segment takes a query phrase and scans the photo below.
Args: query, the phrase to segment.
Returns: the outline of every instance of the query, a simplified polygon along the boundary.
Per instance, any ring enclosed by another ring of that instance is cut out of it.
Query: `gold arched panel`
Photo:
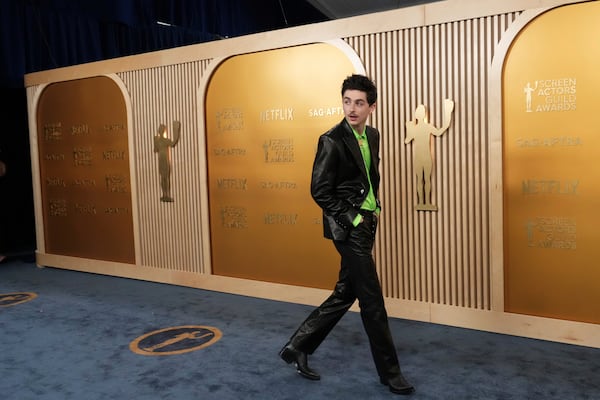
[[[330,241],[323,238],[321,211],[310,196],[310,177],[318,136],[343,119],[341,103],[341,84],[345,77],[355,71],[354,64],[342,50],[328,43],[320,43],[237,56],[225,60],[214,73],[209,83],[206,98],[207,150],[212,264],[213,274],[323,288],[330,288],[337,278],[339,258]]]
[[[505,295],[506,311],[600,324],[600,270],[597,266],[600,253],[597,213],[600,205],[600,169],[594,166],[600,157],[600,114],[598,110],[600,87],[598,72],[600,68],[600,24],[600,2],[590,2],[553,9],[530,22],[515,40],[506,59],[504,71],[504,117]]]
[[[40,95],[37,112],[37,122],[40,172],[44,225],[45,250],[51,254],[63,255],[129,263],[135,263],[135,256],[129,163],[127,112],[124,98],[118,85],[110,77],[99,76],[49,84]]]

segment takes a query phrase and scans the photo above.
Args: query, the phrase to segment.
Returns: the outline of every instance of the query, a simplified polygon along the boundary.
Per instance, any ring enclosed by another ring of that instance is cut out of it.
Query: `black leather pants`
[[[365,213],[363,222],[351,231],[346,241],[334,241],[334,245],[341,256],[341,267],[338,280],[333,292],[322,304],[314,310],[300,326],[289,341],[295,348],[308,354],[312,354],[351,306],[358,299],[362,321],[369,340],[371,351],[376,368],[380,377],[387,378],[392,377],[400,373],[400,369],[396,351],[388,324],[388,319],[380,284],[372,255],[372,251],[377,223],[377,217],[371,213]]]

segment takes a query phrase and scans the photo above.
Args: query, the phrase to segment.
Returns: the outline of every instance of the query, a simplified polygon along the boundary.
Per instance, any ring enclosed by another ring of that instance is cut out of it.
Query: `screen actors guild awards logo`
[[[295,161],[294,146],[294,142],[292,138],[275,138],[266,140],[263,144],[264,158],[265,163],[292,163]]]
[[[525,98],[525,112],[529,113],[540,112],[554,112],[575,111],[577,108],[577,79],[573,77],[565,77],[567,78],[544,79],[535,80],[533,85],[529,80],[524,87],[523,91]]]

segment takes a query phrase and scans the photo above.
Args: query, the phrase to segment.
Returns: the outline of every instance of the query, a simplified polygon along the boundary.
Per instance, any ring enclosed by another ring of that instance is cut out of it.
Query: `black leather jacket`
[[[353,226],[352,224],[369,192],[369,182],[365,166],[358,143],[348,122],[344,119],[330,130],[319,137],[317,151],[313,166],[311,184],[311,194],[313,198],[323,211],[323,218],[324,236],[329,239],[338,240],[345,240],[350,230]],[[378,170],[379,162],[379,145],[380,137],[379,133],[375,128],[367,126],[366,133],[371,155],[370,179],[377,202],[379,208],[378,192],[380,177]]]

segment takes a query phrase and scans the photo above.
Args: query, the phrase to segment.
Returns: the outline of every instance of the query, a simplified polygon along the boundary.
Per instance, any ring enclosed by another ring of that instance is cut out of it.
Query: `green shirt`
[[[366,134],[366,125],[362,133],[363,134],[359,134],[352,128],[354,134],[358,142],[362,155],[365,165],[369,182],[369,192],[366,198],[361,206],[361,209],[377,212],[377,205],[376,200],[371,183],[370,179],[371,155]],[[356,226],[361,222],[363,216],[359,215],[353,220],[353,225]]]

